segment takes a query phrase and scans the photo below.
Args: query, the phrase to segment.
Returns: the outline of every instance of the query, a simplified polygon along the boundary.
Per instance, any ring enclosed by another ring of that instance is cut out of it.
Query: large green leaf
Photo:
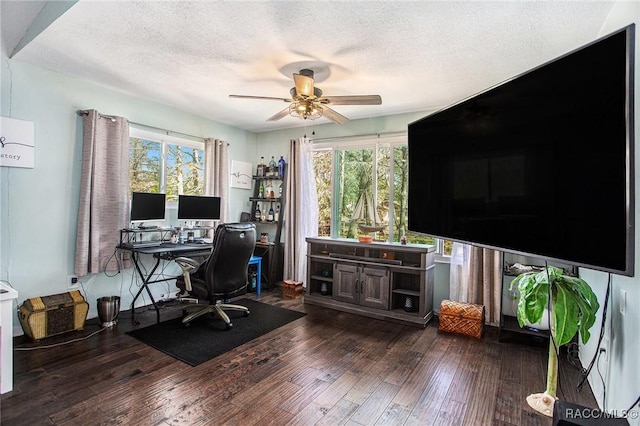
[[[563,286],[556,286],[557,295],[554,306],[555,326],[555,334],[556,344],[560,346],[570,342],[573,338],[578,330],[579,318],[579,310],[575,296]]]
[[[599,304],[595,295],[591,289],[585,281],[577,277],[563,276],[556,285],[561,286],[571,293],[572,297],[578,307],[578,327],[584,344],[589,340],[590,336],[589,330],[595,322],[597,312],[599,308]]]
[[[528,323],[533,324],[539,322],[543,314],[548,301],[548,285],[546,277],[541,275],[541,273],[527,272],[516,277],[512,282],[510,287],[512,290],[514,285],[517,285],[520,296],[518,301],[517,314],[518,322],[521,327]]]

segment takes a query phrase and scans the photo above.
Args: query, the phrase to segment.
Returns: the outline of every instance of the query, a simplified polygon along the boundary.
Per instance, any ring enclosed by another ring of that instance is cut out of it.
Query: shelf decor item
[[[589,330],[594,323],[599,304],[595,295],[587,283],[583,280],[577,277],[566,275],[562,269],[548,265],[543,271],[534,271],[522,273],[512,280],[511,289],[517,286],[520,294],[517,310],[517,318],[521,327],[528,323],[537,324],[541,319],[546,307],[550,307],[550,337],[547,376],[547,385],[545,392],[532,394],[526,398],[528,404],[539,413],[552,417],[554,403],[558,399],[556,395],[558,364],[558,348],[570,342],[579,330],[583,344],[587,342],[591,336]]]
[[[405,298],[404,309],[406,312],[414,312],[415,310],[413,300],[413,298],[409,296],[406,296]]]

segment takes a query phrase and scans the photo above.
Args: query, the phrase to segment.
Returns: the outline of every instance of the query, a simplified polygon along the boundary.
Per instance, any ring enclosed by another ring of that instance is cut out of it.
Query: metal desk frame
[[[192,256],[197,255],[208,256],[211,252],[213,245],[212,243],[206,244],[184,243],[186,244],[162,243],[161,245],[149,247],[138,247],[118,246],[119,249],[131,252],[133,263],[142,281],[142,284],[131,302],[132,320],[135,324],[135,302],[144,289],[146,290],[156,311],[157,323],[160,323],[160,309],[155,300],[149,288],[149,284],[168,281],[178,278],[176,277],[157,279],[153,280],[152,278],[159,265],[161,260],[172,260],[179,256],[188,254]],[[146,276],[143,272],[139,264],[139,254],[145,254],[152,255],[156,260],[154,265]]]

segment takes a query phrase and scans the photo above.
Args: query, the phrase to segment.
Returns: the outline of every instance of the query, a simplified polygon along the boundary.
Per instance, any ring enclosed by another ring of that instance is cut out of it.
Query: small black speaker
[[[568,402],[559,400],[555,402],[553,412],[553,426],[617,426],[629,426],[627,419],[616,417],[611,414],[603,412],[597,409],[591,408]]]

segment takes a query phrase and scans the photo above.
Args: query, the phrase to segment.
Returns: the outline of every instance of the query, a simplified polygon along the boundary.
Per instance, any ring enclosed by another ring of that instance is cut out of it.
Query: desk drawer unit
[[[80,292],[76,290],[70,292],[47,296],[31,298],[26,300],[19,308],[18,317],[25,334],[35,341],[47,337],[71,331],[83,329],[88,311],[89,306]]]

